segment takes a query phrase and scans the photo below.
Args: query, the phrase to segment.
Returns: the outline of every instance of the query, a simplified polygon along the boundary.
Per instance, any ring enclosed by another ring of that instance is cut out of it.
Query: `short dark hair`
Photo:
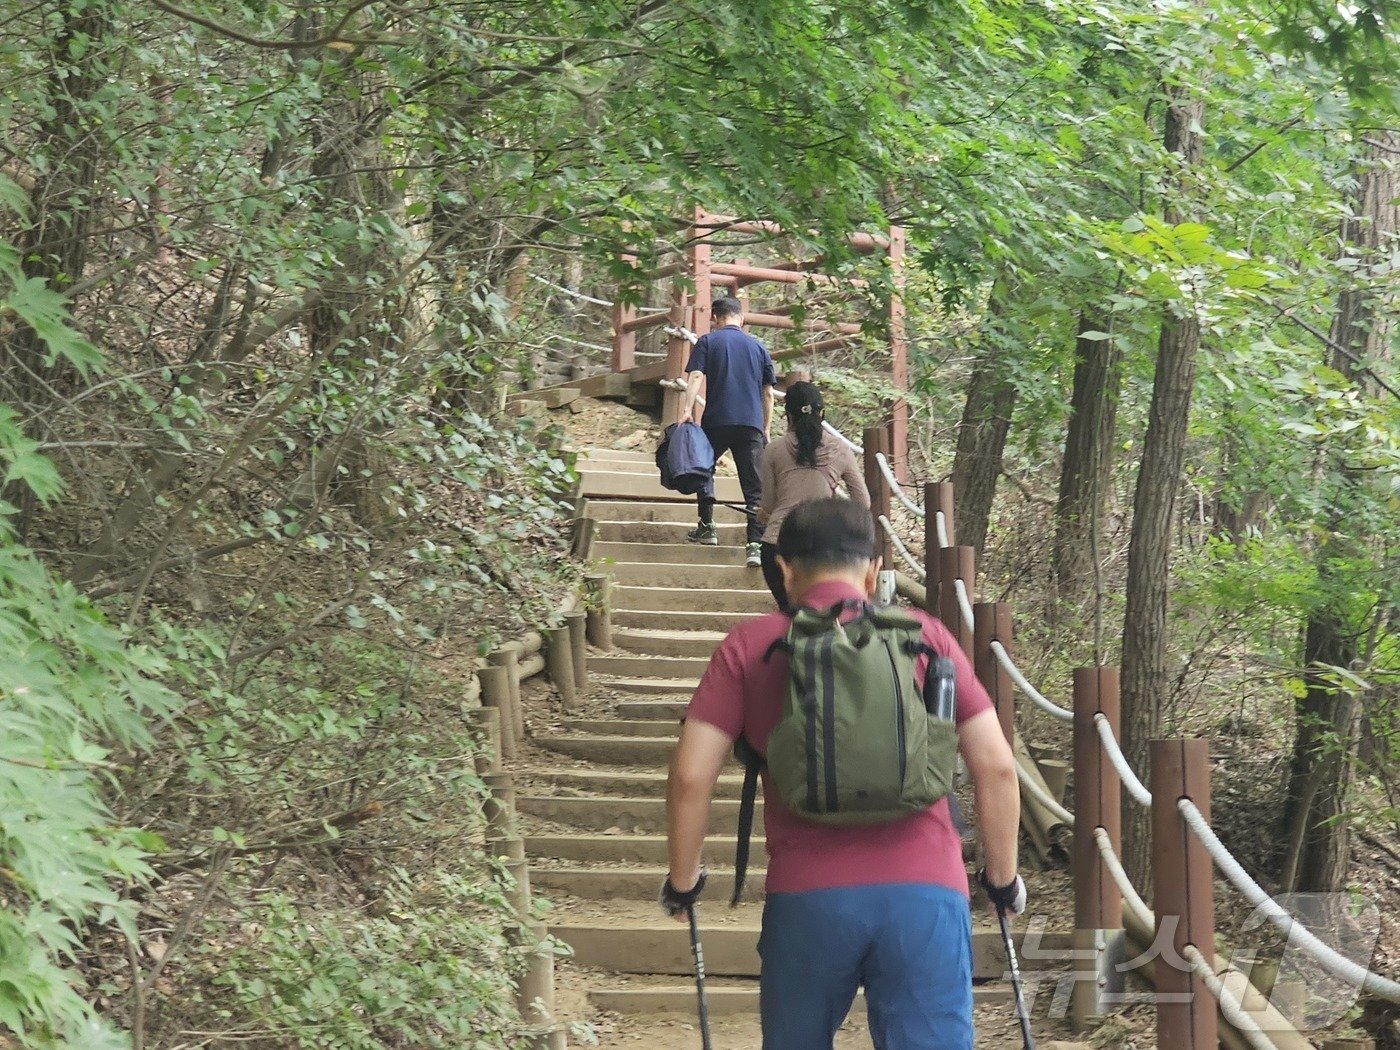
[[[716,297],[712,302],[712,317],[740,316],[743,312],[742,306],[736,297],[729,296]]]
[[[802,503],[785,517],[779,530],[776,553],[805,572],[822,569],[843,571],[867,565],[876,555],[874,527],[869,509],[850,500],[832,497]]]

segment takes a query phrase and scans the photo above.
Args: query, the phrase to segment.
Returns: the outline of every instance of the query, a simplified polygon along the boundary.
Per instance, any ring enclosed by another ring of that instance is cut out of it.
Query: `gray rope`
[[[1112,727],[1104,714],[1100,712],[1094,715],[1094,723],[1104,749],[1125,787],[1136,802],[1145,807],[1150,807],[1152,803],[1152,794],[1143,784],[1129,764],[1114,735]]]
[[[1176,805],[1187,824],[1203,844],[1218,868],[1249,902],[1259,910],[1285,934],[1289,944],[1297,946],[1333,975],[1351,982],[1368,993],[1391,1002],[1400,1002],[1400,984],[1373,973],[1331,948],[1293,917],[1253,880],[1218,838],[1190,798],[1181,798]]]
[[[904,491],[897,480],[886,457],[883,452],[877,452],[875,456],[876,461],[892,492],[906,508],[917,517],[925,518],[925,510],[913,502]]]
[[[936,511],[935,516],[936,532],[940,548],[947,548],[952,545],[948,534],[945,514],[941,511]]]
[[[1131,909],[1145,916],[1152,916],[1152,910],[1141,897],[1133,885],[1114,850],[1106,829],[1100,826],[1094,829],[1093,836],[1103,861],[1124,900]]]
[[[596,298],[555,283],[535,274],[530,274],[531,278],[555,290],[566,294],[576,299],[598,305],[610,307],[615,305],[612,301]]]
[[[1049,700],[1031,685],[1014,662],[1000,641],[993,640],[990,646],[998,661],[1020,690],[1038,706],[1055,718],[1065,721],[1072,721],[1074,716],[1072,711],[1058,706]]]
[[[889,519],[884,515],[879,515],[878,519],[884,530],[892,542],[896,549],[921,580],[927,578],[927,573],[923,565],[921,565],[896,533]]]
[[[1224,984],[1195,945],[1187,943],[1182,950],[1182,955],[1218,1002],[1226,1019],[1255,1050],[1276,1050],[1275,1044],[1263,1031]]]
[[[969,597],[966,583],[960,578],[954,578],[953,582],[955,593],[961,614],[968,630],[973,630],[975,623],[973,608]]]

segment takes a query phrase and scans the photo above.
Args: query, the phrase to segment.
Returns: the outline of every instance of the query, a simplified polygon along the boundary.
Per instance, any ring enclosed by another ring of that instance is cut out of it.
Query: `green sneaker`
[[[747,543],[746,552],[746,567],[760,567],[762,563],[761,554],[761,544],[757,542]]]
[[[708,523],[701,522],[693,529],[686,533],[686,538],[689,542],[707,545],[718,545],[717,532],[713,523]]]

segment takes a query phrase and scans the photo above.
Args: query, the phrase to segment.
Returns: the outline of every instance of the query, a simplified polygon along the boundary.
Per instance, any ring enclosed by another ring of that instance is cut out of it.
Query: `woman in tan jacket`
[[[824,431],[824,400],[817,386],[809,382],[795,382],[788,387],[784,406],[788,427],[784,437],[769,444],[764,452],[760,469],[761,501],[758,517],[766,526],[761,538],[761,565],[763,576],[780,609],[787,610],[787,597],[776,559],[776,540],[783,520],[798,504],[837,495],[843,482],[849,498],[868,508],[870,499],[863,475],[849,446]]]

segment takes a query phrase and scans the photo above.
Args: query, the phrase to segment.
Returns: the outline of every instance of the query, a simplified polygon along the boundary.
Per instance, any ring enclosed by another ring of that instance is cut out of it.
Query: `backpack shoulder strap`
[[[764,763],[763,759],[744,737],[740,736],[735,743],[735,755],[746,765],[737,826],[734,888],[730,903],[731,907],[736,907],[742,897],[750,851],[750,843],[758,784],[759,775]]]

